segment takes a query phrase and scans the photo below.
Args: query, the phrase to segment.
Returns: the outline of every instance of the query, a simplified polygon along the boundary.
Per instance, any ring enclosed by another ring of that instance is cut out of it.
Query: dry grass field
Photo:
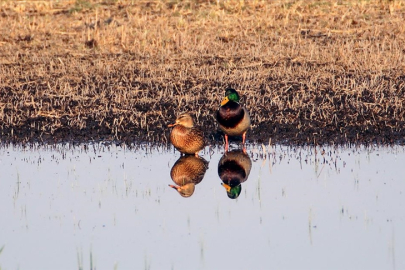
[[[167,142],[169,131],[166,125],[174,120],[177,114],[184,111],[191,111],[213,144],[222,140],[214,119],[214,113],[217,109],[226,87],[232,86],[241,92],[242,101],[251,112],[252,127],[248,134],[248,141],[260,143],[277,142],[305,144],[376,143],[402,143],[405,133],[405,1],[360,1],[328,0],[324,1],[198,0],[150,0],[122,1],[118,0],[22,1],[2,0],[0,4],[0,133],[2,142],[110,140],[120,142]]]

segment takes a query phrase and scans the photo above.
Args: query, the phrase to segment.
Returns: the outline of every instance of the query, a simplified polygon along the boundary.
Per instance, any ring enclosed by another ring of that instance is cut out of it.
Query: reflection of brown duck
[[[218,174],[223,182],[222,184],[225,188],[227,192],[228,197],[232,199],[236,199],[240,194],[242,189],[241,184],[246,181],[249,175],[251,168],[252,164],[251,160],[247,154],[240,150],[233,150],[223,155],[218,164]]]
[[[201,182],[203,178],[208,167],[208,162],[203,158],[190,155],[186,155],[181,157],[176,161],[171,170],[170,174],[172,179],[176,185],[168,185],[177,190],[181,196],[185,197],[189,197],[193,194],[195,189],[195,185]]]

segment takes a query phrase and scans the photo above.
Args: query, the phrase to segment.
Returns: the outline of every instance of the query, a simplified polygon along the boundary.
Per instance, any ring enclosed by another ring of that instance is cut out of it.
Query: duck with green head
[[[218,122],[220,129],[224,132],[225,136],[225,152],[229,150],[228,136],[242,136],[243,151],[246,152],[245,144],[246,138],[246,133],[251,124],[250,117],[249,113],[246,108],[242,106],[239,102],[240,98],[238,94],[235,89],[231,88],[226,88],[225,96],[222,101],[219,110],[217,111],[216,118]]]
[[[204,134],[203,134],[202,130],[194,126],[194,122],[193,119],[189,113],[181,113],[177,118],[174,124],[167,125],[170,127],[174,127],[171,132],[170,137],[171,142],[177,150],[184,154],[193,154],[198,157],[198,152],[204,148],[205,144]]]
[[[232,199],[237,199],[243,189],[241,184],[248,180],[252,165],[252,162],[249,156],[244,152],[240,150],[232,150],[222,156],[218,164],[218,174],[223,183],[221,183],[226,190],[228,197]]]

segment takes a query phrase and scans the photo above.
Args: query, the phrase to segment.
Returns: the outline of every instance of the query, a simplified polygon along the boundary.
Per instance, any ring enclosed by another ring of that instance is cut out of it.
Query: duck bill
[[[176,123],[172,124],[169,124],[168,127],[173,127],[177,125]]]
[[[224,100],[221,101],[221,106],[223,106],[228,103],[229,99],[230,98],[226,97],[222,99]]]
[[[169,185],[169,187],[170,187],[177,190],[178,191],[180,187],[175,185]]]
[[[227,192],[230,192],[231,188],[229,185],[222,183],[220,184],[225,188]]]

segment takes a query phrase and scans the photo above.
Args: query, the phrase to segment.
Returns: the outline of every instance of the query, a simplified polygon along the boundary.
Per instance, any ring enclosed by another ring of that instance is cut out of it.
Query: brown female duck
[[[192,118],[190,114],[186,113],[181,113],[177,118],[174,124],[167,125],[170,127],[174,127],[171,132],[170,137],[171,142],[177,150],[184,154],[193,154],[198,156],[198,152],[204,148],[205,144],[204,136],[202,131],[198,128],[194,127],[194,123]]]

